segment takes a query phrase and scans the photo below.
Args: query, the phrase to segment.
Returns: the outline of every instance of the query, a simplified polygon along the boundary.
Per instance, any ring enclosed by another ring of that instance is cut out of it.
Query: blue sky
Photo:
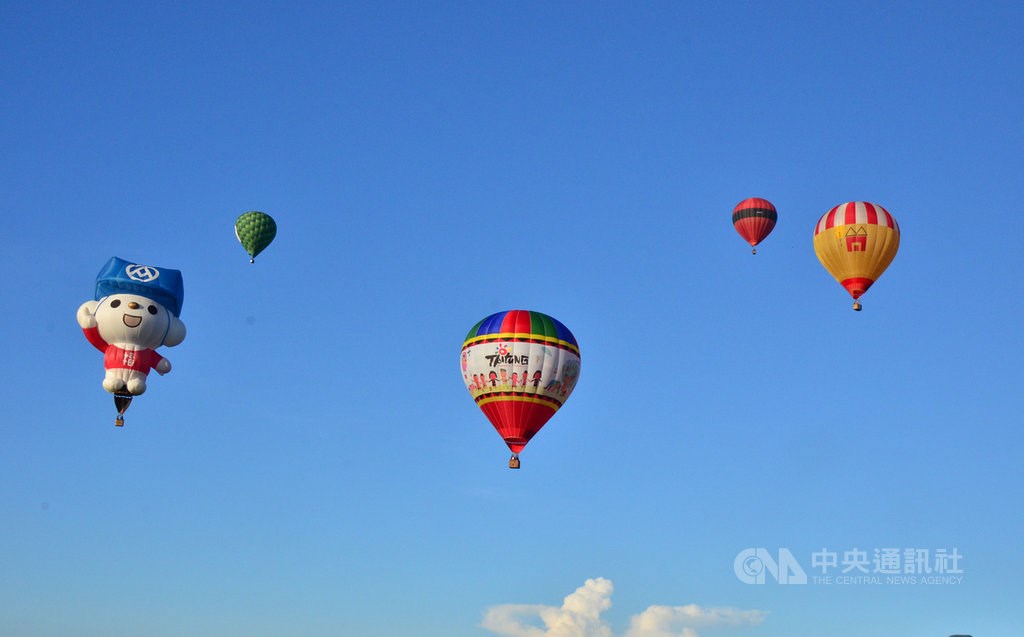
[[[796,637],[1016,635],[1020,625],[1024,473],[1020,468],[1021,255],[1015,219],[1021,181],[1024,9],[1017,3],[470,3],[5,3],[0,4],[0,117],[3,252],[6,410],[0,467],[0,633],[30,637],[224,635],[508,637]],[[573,397],[523,453],[523,470],[506,469],[507,449],[465,392],[457,367],[462,338],[479,318],[512,307],[543,311],[566,323],[581,345],[582,373]],[[101,266],[112,256],[183,271],[187,339],[164,353],[175,366],[132,405],[120,430],[102,381],[102,361],[74,322]],[[903,231],[900,253],[857,312],[814,256],[810,235],[820,214],[849,199],[875,201],[894,213]],[[812,553],[883,550],[959,551],[962,580],[948,585],[813,582]],[[790,551],[809,576],[805,585],[744,584],[733,569],[737,554],[756,547]],[[775,202],[780,221],[755,258],[730,225],[732,207],[754,195]],[[255,208],[278,219],[278,240],[251,266],[231,231],[235,216]]]

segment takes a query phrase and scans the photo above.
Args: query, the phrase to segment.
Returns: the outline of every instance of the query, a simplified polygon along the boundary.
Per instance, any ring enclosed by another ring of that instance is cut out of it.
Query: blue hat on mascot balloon
[[[97,274],[95,300],[99,300],[112,294],[127,293],[143,296],[161,304],[175,316],[179,317],[183,300],[183,281],[181,271],[132,263],[113,256]]]

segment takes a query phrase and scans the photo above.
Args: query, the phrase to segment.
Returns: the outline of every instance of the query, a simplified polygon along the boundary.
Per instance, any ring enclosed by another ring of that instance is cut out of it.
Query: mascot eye
[[[110,306],[111,308],[115,308],[119,307],[121,303],[121,299],[115,299],[110,302]]]
[[[157,306],[153,305],[149,305],[147,309],[150,314],[155,316],[158,312]]]

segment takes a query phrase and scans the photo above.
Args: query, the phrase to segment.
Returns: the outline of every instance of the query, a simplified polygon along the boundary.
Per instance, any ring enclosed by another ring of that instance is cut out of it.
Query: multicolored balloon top
[[[478,322],[468,333],[464,343],[464,347],[477,340],[507,337],[526,338],[563,345],[579,355],[579,348],[575,338],[569,329],[556,319],[540,312],[524,310],[510,310],[492,314]]]
[[[852,201],[835,206],[822,216],[816,226],[814,234],[817,235],[825,230],[845,225],[873,225],[894,229],[896,234],[899,235],[899,227],[894,217],[882,206],[868,202],[860,201]]]

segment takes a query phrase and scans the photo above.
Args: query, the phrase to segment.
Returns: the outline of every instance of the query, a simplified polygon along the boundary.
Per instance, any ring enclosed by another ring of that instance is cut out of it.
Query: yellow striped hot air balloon
[[[900,241],[899,227],[894,217],[881,206],[867,202],[847,202],[834,207],[822,216],[815,227],[814,238],[815,253],[823,265],[854,299],[853,309],[859,311],[861,306],[858,300],[884,272],[896,255]]]

